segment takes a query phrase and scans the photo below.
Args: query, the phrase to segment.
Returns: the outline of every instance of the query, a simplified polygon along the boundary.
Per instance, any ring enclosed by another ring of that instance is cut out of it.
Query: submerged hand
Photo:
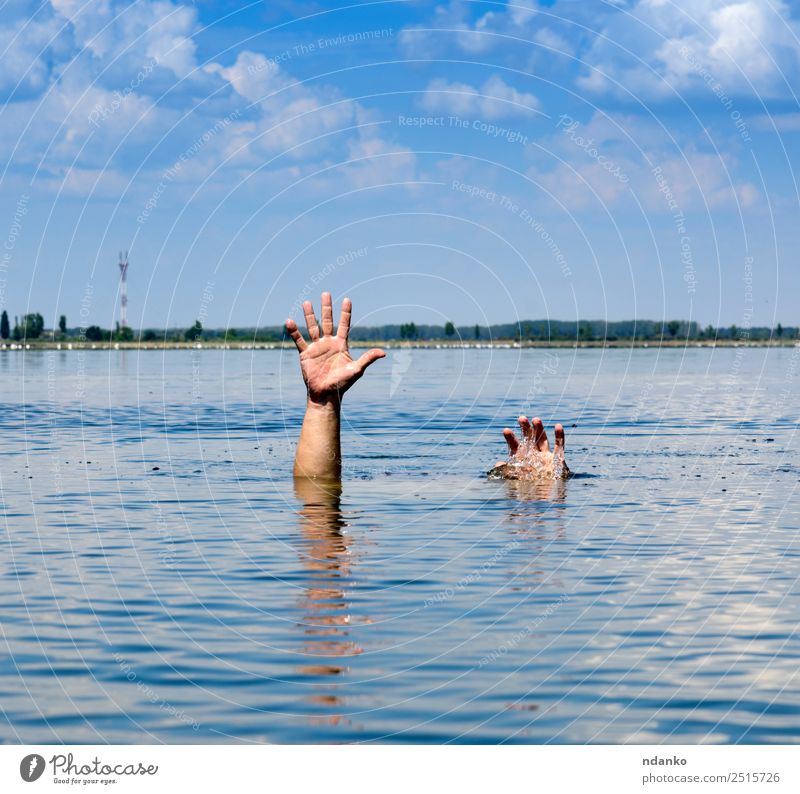
[[[385,351],[376,348],[371,349],[354,361],[349,352],[348,339],[352,309],[352,303],[348,297],[343,300],[338,330],[335,336],[331,293],[324,292],[321,299],[322,311],[322,335],[311,302],[305,300],[303,308],[311,344],[306,342],[293,319],[286,320],[286,329],[294,341],[299,352],[302,374],[307,387],[309,400],[316,403],[340,403],[342,395],[361,377],[368,366],[378,359],[385,357]]]
[[[518,440],[514,432],[509,428],[504,429],[503,434],[509,449],[509,460],[499,462],[488,474],[509,479],[528,480],[563,479],[570,477],[571,473],[564,460],[565,436],[562,424],[555,424],[555,449],[551,451],[542,420],[534,417],[532,425],[526,416],[520,416],[518,421],[523,434],[522,443]]]

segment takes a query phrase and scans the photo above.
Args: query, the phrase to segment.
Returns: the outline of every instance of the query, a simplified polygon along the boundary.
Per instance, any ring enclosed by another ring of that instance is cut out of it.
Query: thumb
[[[359,357],[355,363],[356,368],[360,376],[366,369],[366,368],[379,359],[386,357],[385,350],[374,348],[369,350]]]

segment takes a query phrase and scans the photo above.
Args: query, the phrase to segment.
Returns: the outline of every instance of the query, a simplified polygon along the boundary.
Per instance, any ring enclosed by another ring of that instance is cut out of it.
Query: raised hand
[[[524,439],[520,442],[514,432],[509,428],[504,429],[503,434],[509,449],[509,460],[499,462],[489,473],[492,476],[510,479],[527,480],[566,479],[572,475],[564,460],[565,436],[562,424],[555,424],[555,449],[551,451],[543,423],[537,416],[532,423],[524,416],[520,416],[518,420]]]
[[[286,320],[286,329],[294,341],[299,352],[302,374],[307,387],[309,400],[318,403],[340,402],[343,395],[363,374],[368,366],[386,355],[383,350],[375,348],[369,350],[354,361],[349,352],[348,339],[352,310],[352,301],[347,297],[342,301],[341,314],[337,331],[335,336],[331,293],[325,292],[321,296],[322,316],[321,332],[311,302],[305,301],[303,306],[310,343],[306,342],[293,319]]]
[[[341,475],[340,418],[342,396],[375,360],[386,356],[382,349],[371,349],[354,361],[349,353],[348,344],[352,304],[348,297],[343,300],[338,330],[335,336],[331,295],[327,292],[322,294],[322,327],[321,332],[310,301],[305,301],[303,307],[311,343],[305,341],[293,319],[286,320],[286,328],[299,351],[302,374],[307,388],[307,406],[295,457],[294,474],[296,478],[320,478],[337,480]]]

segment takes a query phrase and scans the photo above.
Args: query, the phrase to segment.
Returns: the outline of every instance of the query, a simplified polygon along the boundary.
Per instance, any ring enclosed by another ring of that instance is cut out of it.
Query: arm
[[[286,329],[294,341],[300,355],[301,370],[307,389],[307,405],[294,463],[294,476],[339,479],[341,475],[340,425],[341,403],[344,393],[361,377],[368,366],[386,354],[382,349],[371,349],[355,361],[350,357],[348,342],[352,304],[348,297],[343,300],[339,325],[335,336],[331,294],[326,292],[322,296],[322,326],[321,333],[310,301],[304,301],[303,306],[310,342],[306,342],[293,319],[286,320]]]

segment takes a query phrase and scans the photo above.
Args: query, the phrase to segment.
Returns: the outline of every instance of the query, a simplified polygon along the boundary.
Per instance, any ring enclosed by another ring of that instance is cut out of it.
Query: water
[[[347,394],[343,435],[346,464],[342,493],[295,489],[290,476],[293,446],[302,416],[303,393],[294,351],[36,352],[2,354],[0,585],[0,740],[16,742],[796,742],[800,695],[798,456],[797,441],[799,349],[714,350],[394,351]],[[482,474],[506,454],[501,432],[521,411],[567,429],[567,462],[577,477],[558,483],[494,482]]]

